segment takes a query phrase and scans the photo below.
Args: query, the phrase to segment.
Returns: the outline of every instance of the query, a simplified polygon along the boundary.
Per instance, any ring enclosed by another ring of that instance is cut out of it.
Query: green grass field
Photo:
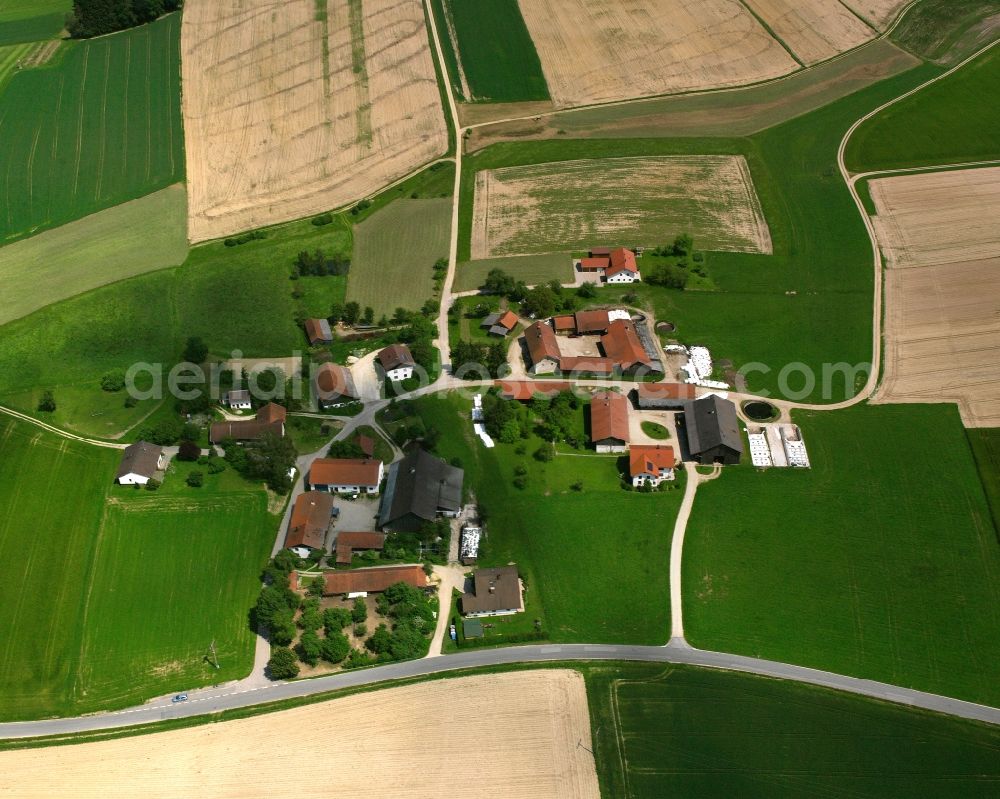
[[[457,292],[479,289],[492,269],[500,269],[530,285],[549,281],[555,279],[563,283],[572,282],[575,278],[572,263],[572,256],[569,251],[536,255],[503,257],[462,262],[457,266],[453,290]]]
[[[548,635],[553,641],[570,642],[664,644],[669,636],[669,552],[674,520],[682,495],[680,488],[653,495],[622,491],[616,457],[587,455],[558,455],[551,463],[540,463],[531,456],[542,442],[534,436],[525,442],[525,455],[516,454],[516,446],[499,443],[494,450],[485,450],[475,438],[467,415],[472,402],[452,394],[420,399],[418,406],[425,425],[443,432],[437,451],[442,458],[459,458],[466,473],[466,484],[487,513],[489,533],[480,556],[480,565],[499,565],[516,562]],[[519,464],[527,468],[527,487],[522,491],[513,486],[514,470]],[[579,493],[569,487],[578,480],[584,485]]]
[[[989,41],[992,36],[992,29],[983,24],[985,19],[1000,12],[1000,2],[996,0],[923,0],[906,13],[903,19],[889,37],[899,45],[922,57],[948,64],[956,63]]]
[[[118,453],[68,441],[43,433],[32,426],[0,416],[0,557],[9,566],[0,585],[0,626],[4,631],[4,645],[0,651],[0,716],[11,719],[67,711],[76,685],[83,620],[82,603],[103,514],[102,499],[115,472]]]
[[[108,209],[0,248],[0,276],[6,288],[0,300],[0,325],[52,303],[128,277],[183,263],[188,253],[186,191],[181,183],[146,196]]]
[[[683,581],[686,634],[692,645],[799,664],[995,705],[1000,704],[1000,688],[993,676],[1000,648],[1000,549],[979,477],[955,406],[861,406],[839,412],[795,414],[809,448],[812,470],[773,469],[761,474],[748,466],[732,469],[699,490],[685,544]]]
[[[967,430],[967,434],[969,439],[987,498],[992,511],[996,531],[1000,541],[1000,428],[985,429],[985,428]]]
[[[354,233],[354,256],[347,286],[347,299],[356,301],[363,307],[370,306],[375,310],[376,318],[382,314],[391,315],[398,306],[417,311],[434,294],[433,265],[439,258],[447,258],[451,215],[451,201],[446,199],[420,200],[403,199],[392,203],[356,226]]]
[[[1000,776],[996,755],[1000,733],[993,727],[921,712],[810,686],[706,669],[625,663],[585,668],[594,749],[602,795],[640,799],[680,796],[690,799],[728,796],[766,799],[848,797],[855,799],[907,799],[917,796],[963,799],[994,796]]]
[[[1000,47],[996,47],[954,74],[901,101],[860,126],[850,141],[845,156],[848,168],[855,172],[934,165],[1000,158],[1000,142],[996,133],[1000,128],[1000,107],[995,103],[982,101],[993,93],[1000,80]]]
[[[161,693],[243,676],[252,662],[252,639],[245,618],[258,586],[257,577],[269,551],[277,519],[267,513],[265,492],[224,471],[197,493],[183,484],[183,478],[171,473],[159,494],[112,486],[120,453],[57,438],[24,423],[0,420],[0,553],[6,562],[18,564],[0,584],[0,622],[5,632],[5,645],[0,653],[0,716],[6,719],[75,714],[131,704]],[[200,659],[214,636],[222,667],[217,673]]]
[[[25,70],[12,77],[0,96],[0,205],[0,241],[11,241],[164,188],[184,178],[183,130],[180,111],[179,14],[173,14],[149,25],[90,41],[62,45],[63,52],[52,67]]]
[[[181,496],[159,496],[122,488],[113,493],[124,500],[108,507],[91,576],[78,679],[78,701],[85,705],[111,706],[131,704],[139,699],[208,683],[222,682],[244,676],[252,663],[254,640],[245,615],[259,592],[258,575],[269,553],[275,531],[275,519],[267,513],[267,496],[260,490],[205,496],[177,481]],[[203,658],[214,639],[221,669],[216,670]]]
[[[549,94],[540,61],[516,0],[431,0],[452,84],[461,95],[463,91],[457,68],[460,62],[472,96],[464,98],[469,101],[500,102],[548,100]],[[458,41],[453,42],[452,32]]]
[[[304,335],[295,322],[297,312],[328,310],[333,301],[344,298],[346,278],[333,276],[296,281],[289,280],[293,259],[299,251],[320,249],[329,254],[350,252],[351,227],[339,216],[329,225],[317,227],[304,220],[273,228],[265,238],[231,248],[217,242],[193,248],[182,266],[123,280],[52,305],[0,327],[0,401],[33,414],[38,392],[47,388],[55,390],[58,422],[80,433],[109,435],[109,421],[120,418],[123,395],[100,392],[99,379],[105,371],[139,362],[162,363],[169,369],[178,359],[188,336],[201,336],[216,355],[228,357],[237,348],[247,357],[283,356],[306,347]],[[291,297],[297,284],[309,284],[302,300]],[[63,408],[61,387],[67,387],[70,401]],[[79,410],[73,417],[66,415],[71,405]],[[81,396],[88,388],[94,392],[91,397]]]
[[[53,38],[63,32],[66,16],[73,6],[71,0],[5,0],[0,6],[0,45],[30,42]]]

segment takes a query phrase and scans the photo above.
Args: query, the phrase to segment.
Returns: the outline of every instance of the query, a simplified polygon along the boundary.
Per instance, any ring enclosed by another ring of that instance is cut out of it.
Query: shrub
[[[56,404],[52,390],[47,390],[43,392],[37,407],[37,411],[50,413],[56,411]]]
[[[136,406],[138,402],[136,398],[130,395],[125,398],[124,404],[124,408],[132,408]]]
[[[200,460],[201,450],[198,444],[189,440],[184,440],[180,443],[177,457],[179,461],[193,462]]]
[[[315,631],[310,630],[306,630],[302,635],[295,651],[301,661],[311,666],[317,665],[321,656],[321,642]]]
[[[286,647],[277,647],[272,650],[270,659],[267,665],[267,671],[271,679],[276,680],[290,679],[296,677],[299,673],[299,667],[294,653]]]
[[[515,477],[513,481],[513,485],[517,488],[521,490],[525,489],[527,486],[527,476],[520,475]]]
[[[199,471],[193,471],[187,475],[186,482],[189,487],[200,487],[203,485],[204,479],[203,473]]]
[[[154,478],[150,478],[145,485],[145,489],[148,491],[156,491],[160,487],[161,483]]]
[[[552,446],[544,444],[534,452],[533,458],[541,462],[548,462],[553,459],[554,455]]]
[[[208,459],[207,470],[209,474],[217,474],[223,472],[226,467],[225,461],[221,458],[217,456],[212,456]]]
[[[312,218],[311,222],[315,227],[324,226],[332,223],[334,219],[333,215],[330,213],[325,213]]]
[[[123,390],[126,382],[124,369],[114,369],[105,373],[101,379],[101,387],[103,391],[110,392],[117,392]]]

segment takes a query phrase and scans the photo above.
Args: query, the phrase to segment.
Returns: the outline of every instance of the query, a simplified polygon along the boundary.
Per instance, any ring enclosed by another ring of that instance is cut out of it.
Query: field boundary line
[[[100,447],[118,450],[124,450],[128,445],[103,441],[82,436],[66,431],[28,415],[4,406],[0,405],[0,412],[21,421],[27,422],[64,438]]]
[[[792,49],[756,11],[744,0],[738,0],[739,4],[750,14],[767,34],[782,47],[795,62],[800,66],[800,70],[795,70],[790,74],[794,74],[806,68],[806,64],[801,59]]]

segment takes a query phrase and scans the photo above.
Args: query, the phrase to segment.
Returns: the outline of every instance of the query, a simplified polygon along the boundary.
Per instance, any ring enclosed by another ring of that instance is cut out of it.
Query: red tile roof
[[[633,445],[630,449],[630,476],[634,477],[640,475],[650,475],[659,476],[661,469],[672,469],[676,462],[675,452],[671,446],[639,446]]]
[[[607,357],[624,369],[630,368],[638,364],[644,364],[649,366],[651,362],[637,335],[634,324],[630,321],[618,319],[608,324],[608,332],[601,339],[601,345]]]
[[[346,531],[338,533],[336,543],[336,562],[343,565],[351,563],[353,550],[383,550],[386,534],[375,532],[352,532]]]
[[[615,363],[611,359],[592,356],[569,356],[561,358],[559,370],[565,373],[587,373],[606,376],[614,374]]]
[[[581,258],[580,265],[580,269],[583,271],[591,271],[606,270],[611,264],[609,257],[590,257],[588,258]]]
[[[414,366],[415,362],[409,348],[404,344],[394,344],[385,348],[378,353],[378,358],[382,366],[387,372],[397,368],[409,366]]]
[[[350,370],[338,364],[325,363],[320,366],[315,375],[316,387],[321,399],[328,399],[341,396],[352,398],[358,397]]]
[[[602,333],[607,330],[609,320],[607,310],[588,310],[586,311],[580,311],[575,314],[576,328],[577,332],[582,334],[591,333]]]
[[[607,247],[597,247],[590,250],[590,256],[609,256],[613,248]]]
[[[502,326],[508,330],[513,330],[516,326],[518,322],[518,316],[512,311],[508,310],[501,315],[495,324]]]
[[[633,273],[638,272],[638,269],[634,252],[625,248],[617,248],[610,253],[610,265],[605,273],[606,277],[611,277],[621,272],[626,271]]]
[[[304,326],[308,340],[312,344],[332,341],[332,337],[328,334],[329,324],[326,319],[307,319]],[[326,331],[323,323],[326,323]]]
[[[553,326],[557,332],[575,332],[576,328],[576,321],[574,315],[561,315],[553,318]]]
[[[256,420],[268,424],[272,424],[278,422],[285,423],[287,416],[287,408],[272,402],[259,409],[256,415]]]
[[[575,384],[565,381],[508,381],[498,380],[494,384],[500,388],[500,393],[503,398],[512,400],[527,401],[540,394],[551,398],[560,392],[573,390]]]
[[[397,583],[403,582],[419,588],[427,587],[427,578],[421,565],[404,565],[345,571],[324,572],[325,583],[324,595],[332,595],[363,592],[372,593],[380,592]]]
[[[299,495],[295,500],[285,541],[285,548],[305,546],[315,549],[323,548],[326,533],[330,523],[334,502],[333,496],[325,492],[311,491]]]
[[[370,459],[336,459],[320,458],[313,461],[310,468],[308,482],[312,485],[340,485],[377,486],[381,461]]]
[[[617,440],[627,444],[629,439],[628,402],[623,395],[613,392],[601,392],[593,397],[590,408],[591,418],[591,439],[596,443],[608,440]]]
[[[525,330],[525,338],[532,364],[537,364],[548,358],[552,359],[558,362],[560,358],[560,352],[557,340],[551,326],[543,321],[537,321]]]
[[[696,398],[696,388],[693,384],[681,383],[637,383],[636,390],[638,398],[655,399],[665,399],[692,400]]]

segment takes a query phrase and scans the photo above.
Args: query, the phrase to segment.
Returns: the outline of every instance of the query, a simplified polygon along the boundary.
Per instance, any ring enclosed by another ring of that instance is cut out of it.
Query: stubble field
[[[556,162],[482,170],[476,176],[472,229],[472,259],[586,249],[602,245],[659,245],[686,231],[693,235],[699,250],[772,253],[771,239],[745,158],[741,156],[679,156],[607,158]]]
[[[368,0],[363,4],[293,0],[282,4],[280,14],[271,1],[193,0],[186,4],[182,34],[185,127],[188,139],[189,236],[195,242],[311,214],[359,200],[446,151],[448,139],[421,0]]]
[[[773,78],[793,71],[800,66],[738,0],[640,0],[625,4],[615,0],[558,0],[542,3],[520,0],[522,14],[536,47],[553,101],[558,108],[709,88],[742,85]]]
[[[0,754],[5,784],[24,799],[57,795],[156,798],[200,795],[246,799],[290,793],[305,799],[336,796],[340,799],[380,796],[413,799],[432,796],[481,797],[486,793],[512,799],[600,799],[596,770],[589,746],[591,736],[584,676],[569,670],[540,670],[448,679],[360,694],[262,716],[110,741],[58,747],[47,756],[46,769],[38,769],[38,752],[27,750]],[[308,778],[289,783],[287,760],[274,754],[294,740],[297,756],[310,764]],[[475,773],[457,774],[475,742]]]
[[[873,220],[889,267],[916,267],[1000,257],[1000,167],[895,176],[873,180],[868,184],[877,213]]]
[[[1000,229],[995,222],[1000,215],[1000,167],[890,177],[872,181],[869,190],[878,213],[873,220],[886,258],[886,343],[885,378],[877,394],[880,402],[958,402],[965,425],[972,427],[1000,426],[1000,326],[996,321],[1000,298]]]
[[[746,0],[747,4],[792,51],[803,64],[810,65],[830,58],[841,52],[854,48],[874,37],[876,33],[838,0]]]
[[[880,30],[884,30],[895,18],[902,8],[908,4],[911,0],[843,0],[846,6],[869,22],[875,24]]]

